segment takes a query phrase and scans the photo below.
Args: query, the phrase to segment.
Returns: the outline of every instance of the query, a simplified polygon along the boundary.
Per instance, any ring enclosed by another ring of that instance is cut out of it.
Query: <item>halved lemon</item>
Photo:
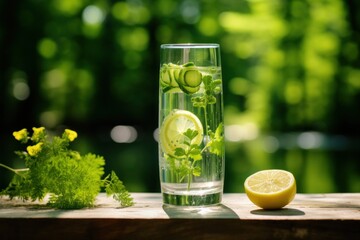
[[[291,202],[294,198],[296,193],[296,182],[293,174],[289,172],[284,170],[274,169],[264,170],[255,173],[248,177],[245,181],[244,185],[246,193],[248,197],[253,203],[261,208],[266,209],[279,209],[285,206]]]
[[[183,133],[189,129],[196,130],[198,134],[192,140],[191,144],[198,144],[200,145],[203,139],[203,127],[201,122],[197,116],[190,111],[174,109],[168,116],[166,116],[161,125],[160,129],[159,138],[161,147],[163,152],[174,157],[176,148],[180,148],[187,149],[189,146],[185,144],[185,137]]]

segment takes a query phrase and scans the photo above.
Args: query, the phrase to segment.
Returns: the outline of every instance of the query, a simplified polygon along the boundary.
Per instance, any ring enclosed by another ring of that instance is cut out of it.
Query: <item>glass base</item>
[[[161,194],[163,195],[163,203],[166,204],[174,205],[179,206],[200,206],[209,205],[220,204],[222,199],[222,194],[220,191],[219,193],[215,193],[203,195],[180,195],[165,193]]]

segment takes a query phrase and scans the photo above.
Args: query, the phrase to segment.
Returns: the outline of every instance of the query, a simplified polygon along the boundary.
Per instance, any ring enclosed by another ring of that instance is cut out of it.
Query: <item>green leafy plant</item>
[[[133,200],[123,184],[119,179],[114,171],[103,179],[105,161],[103,157],[89,153],[83,156],[79,152],[69,149],[70,142],[74,141],[78,137],[75,131],[68,129],[65,130],[61,137],[57,136],[49,137],[44,127],[36,128],[34,126],[32,135],[30,135],[26,128],[13,133],[14,138],[24,144],[33,143],[27,146],[26,151],[16,151],[16,153],[24,162],[26,168],[20,169],[14,169],[3,164],[1,166],[13,172],[14,176],[6,189],[0,192],[0,195],[9,195],[10,198],[18,197],[24,200],[42,200],[48,193],[50,196],[48,204],[53,207],[63,209],[76,209],[94,206],[95,198],[104,186],[108,195],[113,195],[115,200],[119,201],[121,206],[132,206]]]

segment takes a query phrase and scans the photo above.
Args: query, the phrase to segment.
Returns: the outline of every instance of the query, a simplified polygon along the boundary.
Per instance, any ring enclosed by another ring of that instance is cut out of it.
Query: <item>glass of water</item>
[[[223,94],[220,55],[220,46],[216,44],[161,44],[159,83],[159,162],[161,189],[164,204],[187,206],[197,206],[217,204],[221,202],[223,192],[224,176],[224,131],[223,108]]]

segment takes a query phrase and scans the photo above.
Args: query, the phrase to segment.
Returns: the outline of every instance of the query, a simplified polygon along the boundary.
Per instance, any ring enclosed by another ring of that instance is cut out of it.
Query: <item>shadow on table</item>
[[[235,219],[239,219],[239,217],[233,210],[226,206],[222,204],[211,206],[203,206],[199,207],[187,206],[175,206],[163,204],[163,209],[170,218],[216,218]]]
[[[260,209],[252,210],[251,213],[257,215],[275,216],[296,216],[305,215],[305,212],[302,211],[297,209],[291,208],[285,208],[281,209],[273,210],[268,210]]]

